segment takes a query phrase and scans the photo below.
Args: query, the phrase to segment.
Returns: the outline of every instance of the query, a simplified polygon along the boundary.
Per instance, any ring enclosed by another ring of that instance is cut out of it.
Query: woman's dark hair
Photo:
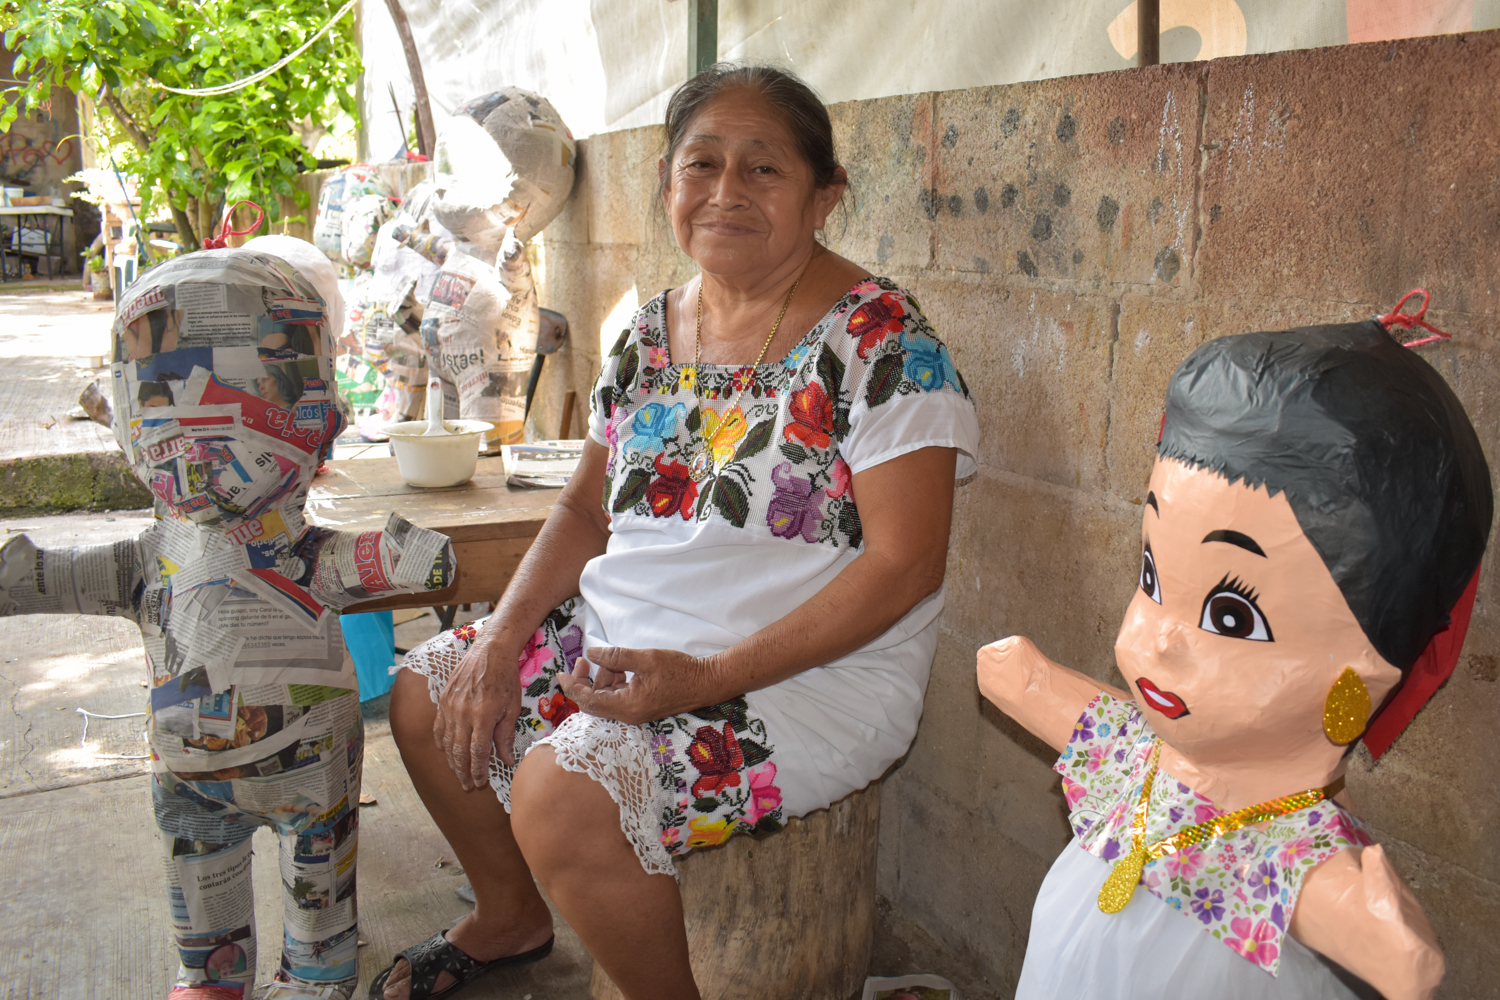
[[[162,397],[168,399],[168,405],[175,405],[174,395],[164,378],[160,381],[143,381],[138,384],[137,402],[143,404],[153,398]]]
[[[689,125],[706,105],[725,92],[737,88],[747,88],[760,94],[781,116],[796,144],[801,156],[811,169],[816,187],[823,188],[833,184],[841,166],[836,155],[832,126],[826,107],[808,85],[792,73],[772,66],[720,62],[708,67],[679,87],[669,100],[665,121],[667,145],[665,157],[669,164],[686,136]]]
[[[1396,341],[1378,321],[1222,337],[1200,347],[1176,370],[1169,383],[1159,454],[1276,493],[1284,491],[1303,532],[1323,560],[1364,633],[1381,656],[1405,674],[1441,628],[1475,572],[1487,543],[1494,508],[1489,472],[1476,432],[1454,392],[1430,365]]]

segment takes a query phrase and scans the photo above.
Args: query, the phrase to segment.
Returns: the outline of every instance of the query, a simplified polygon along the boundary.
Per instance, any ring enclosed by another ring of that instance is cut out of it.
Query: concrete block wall
[[[941,639],[918,741],[884,786],[879,890],[899,919],[938,945],[937,961],[974,996],[1010,997],[1021,966],[1035,891],[1069,836],[1050,751],[984,704],[973,681],[974,650],[1006,634],[1028,634],[1053,658],[1118,684],[1111,648],[1135,581],[1140,515],[1168,375],[1196,345],[1222,334],[1370,317],[1419,284],[1434,292],[1433,320],[1456,340],[1421,350],[1463,398],[1493,463],[1500,464],[1500,347],[1493,329],[1500,307],[1500,138],[1491,122],[1500,101],[1500,34],[1481,33],[1278,54],[836,105],[832,111],[857,202],[845,230],[832,226],[835,249],[910,288],[945,338],[977,397],[984,437],[979,474],[958,493]],[[1500,998],[1500,855],[1489,844],[1500,824],[1500,596],[1495,572],[1485,571],[1467,647],[1455,675],[1378,766],[1359,750],[1348,779],[1354,798],[1426,908],[1449,957],[1443,998]],[[599,360],[600,327],[634,295],[642,301],[694,273],[653,211],[660,129],[640,129],[584,139],[576,195],[536,248],[543,302],[570,316],[573,343],[550,362],[537,421],[548,434],[564,388],[585,399]]]

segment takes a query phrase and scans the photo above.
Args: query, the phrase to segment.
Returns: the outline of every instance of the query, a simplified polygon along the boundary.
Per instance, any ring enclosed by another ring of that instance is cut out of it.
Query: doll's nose
[[[1156,637],[1156,651],[1159,657],[1165,659],[1184,659],[1188,652],[1187,629],[1181,622],[1169,621],[1161,624]]]

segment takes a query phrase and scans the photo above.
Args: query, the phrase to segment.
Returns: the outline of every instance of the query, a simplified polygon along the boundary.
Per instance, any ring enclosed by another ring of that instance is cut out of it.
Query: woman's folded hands
[[[564,694],[587,714],[633,724],[641,724],[721,702],[739,692],[721,692],[713,657],[701,658],[670,649],[633,649],[618,647],[599,647],[590,649],[576,661],[571,673],[557,678]],[[590,661],[598,668],[592,681],[589,675]]]

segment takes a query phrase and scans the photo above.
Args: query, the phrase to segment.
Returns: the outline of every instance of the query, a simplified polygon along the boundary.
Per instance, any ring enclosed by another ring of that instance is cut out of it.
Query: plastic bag
[[[253,238],[244,244],[244,248],[277,256],[293,265],[314,287],[323,301],[330,331],[336,341],[341,341],[346,324],[346,306],[339,288],[337,272],[328,259],[312,243],[287,235],[267,235]]]

